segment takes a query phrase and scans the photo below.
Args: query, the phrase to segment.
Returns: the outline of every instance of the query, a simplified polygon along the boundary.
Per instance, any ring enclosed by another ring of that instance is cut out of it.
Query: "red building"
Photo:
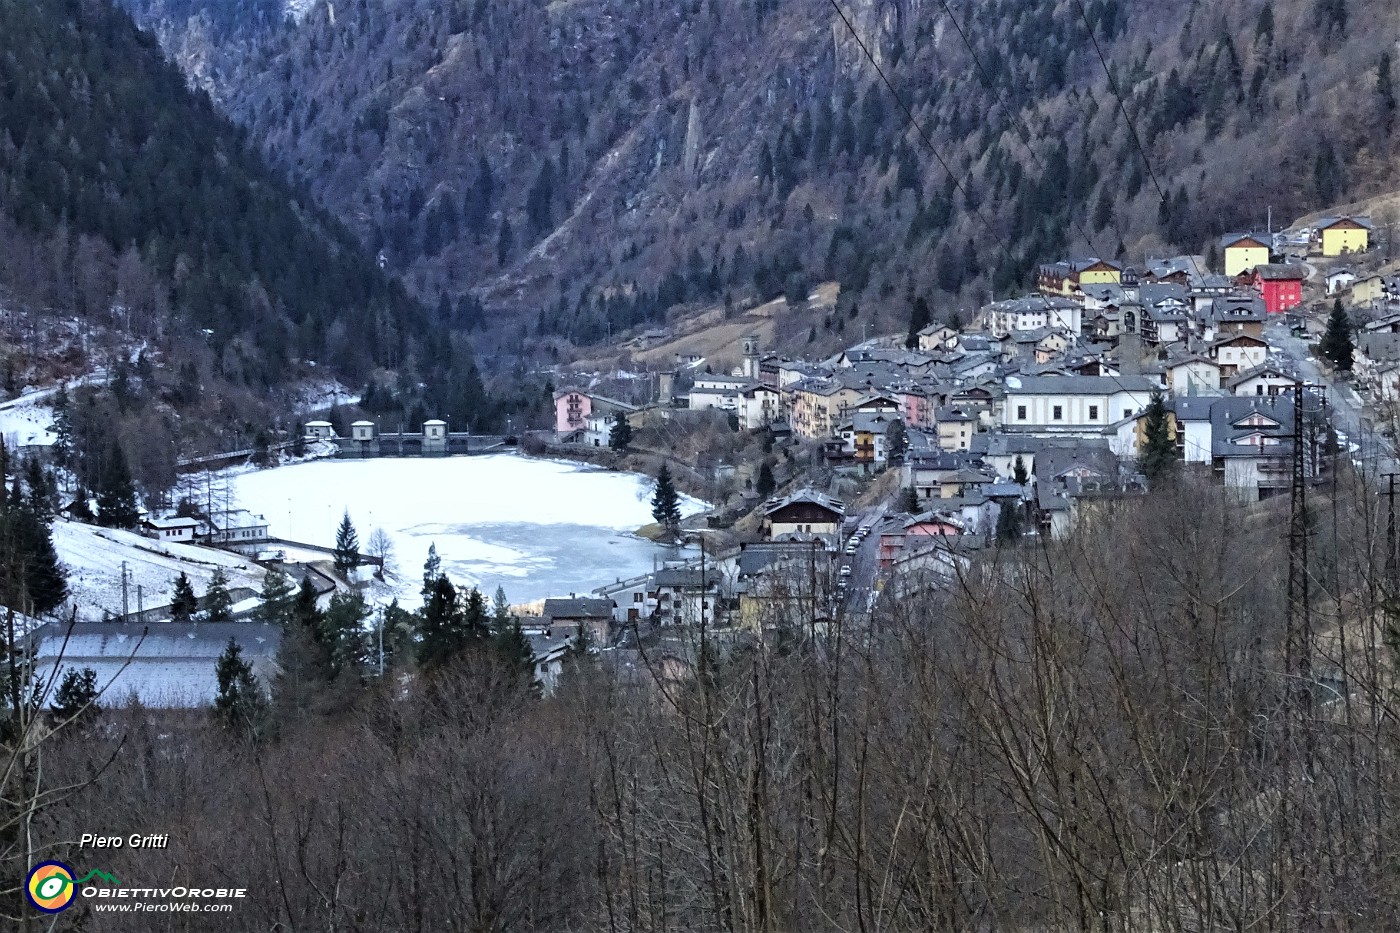
[[[1302,284],[1307,275],[1303,264],[1266,264],[1255,267],[1253,285],[1261,292],[1267,311],[1271,313],[1282,313],[1302,303]]]

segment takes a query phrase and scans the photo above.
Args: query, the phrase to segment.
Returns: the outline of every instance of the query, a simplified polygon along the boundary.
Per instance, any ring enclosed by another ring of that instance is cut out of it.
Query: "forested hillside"
[[[1393,159],[1395,100],[1390,70],[1395,14],[1389,0],[1172,0],[1155,4],[1068,0],[931,3],[924,0],[579,0],[545,5],[535,0],[362,0],[315,4],[300,21],[271,22],[258,3],[241,19],[211,0],[124,0],[163,37],[175,59],[287,170],[459,326],[514,309],[535,329],[586,342],[659,316],[676,303],[766,298],[832,277],[871,314],[912,287],[965,305],[1025,283],[1034,264],[1069,250],[1116,256],[1199,248],[1221,231],[1295,214],[1397,184]],[[853,38],[859,35],[929,134],[926,147]]]

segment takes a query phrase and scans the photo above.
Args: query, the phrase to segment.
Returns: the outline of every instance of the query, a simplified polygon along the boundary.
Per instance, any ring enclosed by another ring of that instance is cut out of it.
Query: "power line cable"
[[[1048,170],[1045,164],[1031,144],[1032,133],[1026,123],[1006,101],[999,86],[995,84],[950,6],[948,0],[940,0],[941,6],[970,55],[982,79],[984,86],[991,92],[1006,114],[1021,130],[1019,137],[1027,153],[1039,168],[1043,180]],[[1102,252],[1095,243],[1086,226],[1073,218],[1072,212],[1067,211],[1071,218],[1071,222],[1083,236],[1092,253],[1102,256]],[[1066,187],[1066,204],[1070,204],[1071,191]]]
[[[1015,259],[1008,245],[982,213],[980,207],[972,207],[967,189],[948,163],[940,154],[927,133],[881,67],[837,0],[828,0],[860,49],[908,120],[909,125],[913,126],[923,143],[946,173],[957,191],[963,195],[972,214],[991,234],[998,246],[1014,267]]]

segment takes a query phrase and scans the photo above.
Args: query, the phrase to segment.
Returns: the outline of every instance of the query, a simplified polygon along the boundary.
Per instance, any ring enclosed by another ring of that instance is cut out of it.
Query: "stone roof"
[[[591,598],[557,598],[545,600],[542,612],[543,616],[552,620],[611,618],[614,606],[612,600]]]

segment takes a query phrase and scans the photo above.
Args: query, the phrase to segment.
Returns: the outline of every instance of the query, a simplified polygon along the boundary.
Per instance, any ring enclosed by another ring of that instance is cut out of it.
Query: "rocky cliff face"
[[[933,139],[937,157],[920,142],[829,0],[339,0],[312,5],[295,24],[230,21],[227,4],[204,0],[127,0],[201,86],[253,134],[275,163],[297,176],[421,293],[470,326],[480,297],[491,314],[584,343],[656,318],[678,303],[759,300],[822,278],[839,279],[847,299],[898,317],[910,290],[939,294],[948,309],[1024,283],[1033,264],[1068,249],[1111,255],[1203,248],[1211,234],[1257,221],[1269,203],[1282,216],[1395,183],[1393,165],[1375,157],[1395,140],[1380,74],[1387,39],[1358,25],[1385,12],[1386,0],[1286,0],[1247,6],[1226,0],[1177,0],[1131,8],[1117,0],[1076,3],[1012,0],[944,5],[926,0],[843,0],[841,10]],[[1093,27],[1152,165],[1148,172],[1089,38]]]

